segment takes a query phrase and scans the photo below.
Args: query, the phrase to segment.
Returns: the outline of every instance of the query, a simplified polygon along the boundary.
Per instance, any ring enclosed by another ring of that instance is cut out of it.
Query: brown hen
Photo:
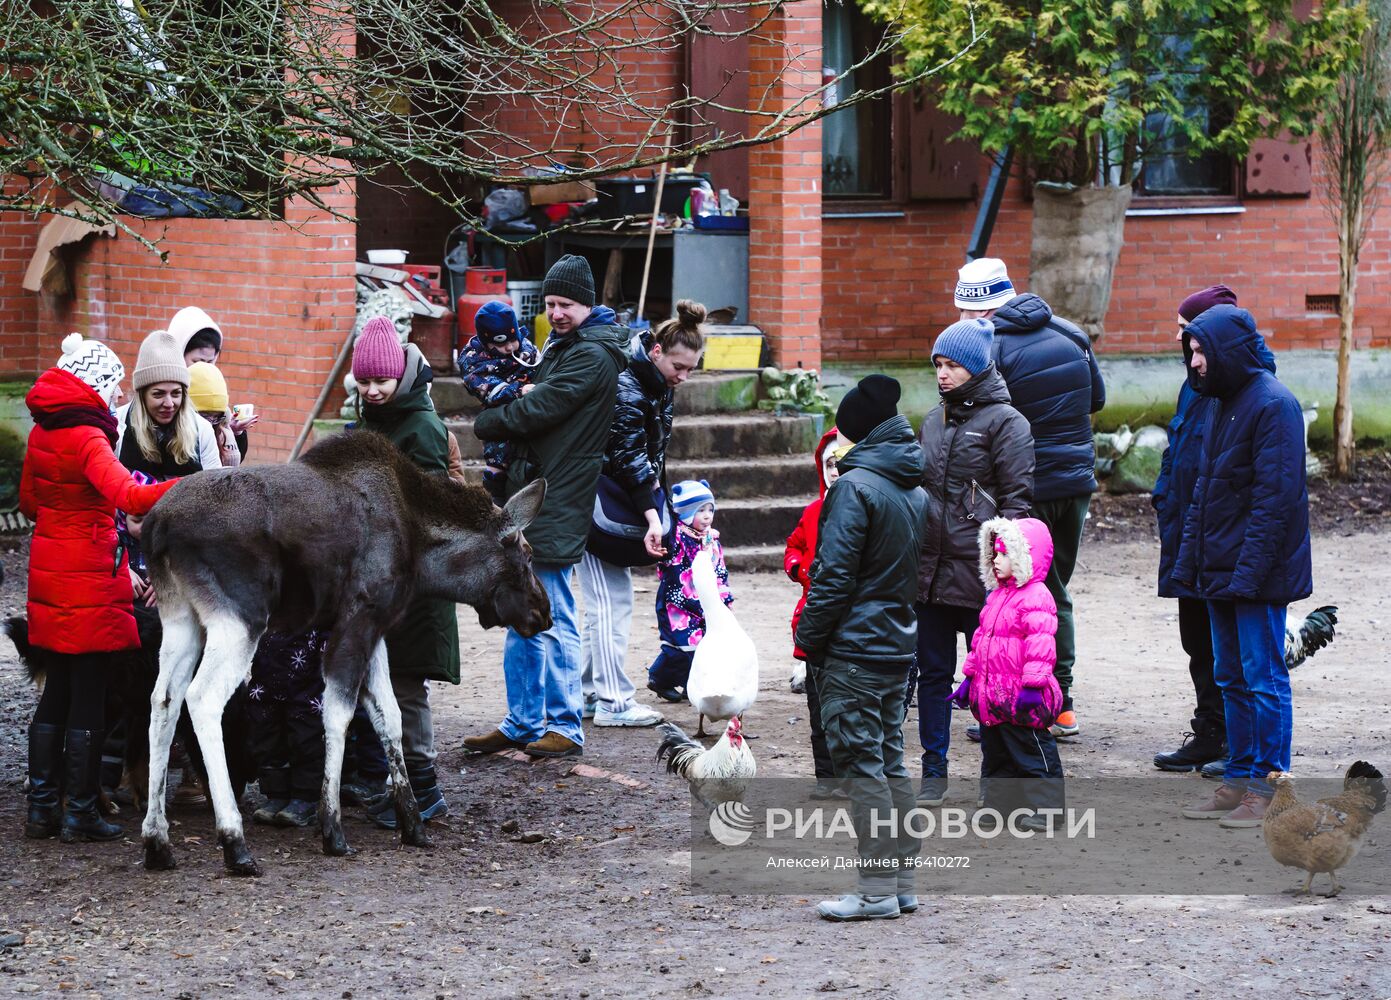
[[[1295,795],[1293,777],[1287,772],[1270,772],[1268,779],[1275,788],[1274,796],[1266,812],[1263,823],[1264,836],[1272,857],[1280,864],[1305,870],[1309,875],[1300,894],[1310,894],[1314,873],[1328,872],[1332,883],[1328,896],[1335,896],[1342,889],[1337,880],[1336,871],[1346,866],[1356,854],[1374,816],[1386,808],[1387,789],[1380,771],[1364,760],[1351,764],[1345,775],[1343,793],[1310,803],[1302,803]]]

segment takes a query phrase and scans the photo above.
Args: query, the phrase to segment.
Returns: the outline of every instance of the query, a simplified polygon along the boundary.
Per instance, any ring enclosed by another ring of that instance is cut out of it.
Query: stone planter
[[[1125,213],[1132,196],[1131,187],[1078,188],[1041,181],[1035,185],[1030,264],[1029,290],[1048,302],[1054,313],[1077,324],[1095,341],[1102,335],[1104,319],[1109,306],[1114,269],[1123,241]]]

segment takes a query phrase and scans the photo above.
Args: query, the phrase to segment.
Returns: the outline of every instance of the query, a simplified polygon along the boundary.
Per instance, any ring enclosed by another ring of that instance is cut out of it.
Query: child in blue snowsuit
[[[679,522],[670,552],[658,563],[659,581],[655,600],[661,646],[657,657],[649,668],[648,688],[667,702],[680,702],[686,699],[685,687],[690,672],[694,649],[704,636],[705,618],[692,576],[692,565],[695,555],[705,546],[709,547],[721,597],[727,606],[733,603],[719,533],[711,527],[715,511],[715,500],[706,481],[682,481],[671,488],[671,501]]]
[[[531,388],[532,372],[540,359],[536,348],[522,333],[516,314],[508,304],[496,301],[483,304],[475,318],[475,334],[458,358],[458,369],[466,388],[486,407],[496,407],[517,399]],[[515,451],[515,443],[508,441],[488,441],[482,446],[485,462],[484,485],[500,505],[503,501],[507,471]]]

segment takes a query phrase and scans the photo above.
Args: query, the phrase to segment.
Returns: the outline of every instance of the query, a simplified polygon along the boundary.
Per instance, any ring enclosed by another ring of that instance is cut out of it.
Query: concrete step
[[[671,462],[668,467],[668,481],[673,484],[686,479],[702,479],[710,483],[717,497],[722,501],[783,494],[800,498],[809,495],[809,490],[814,488],[814,471],[806,460],[795,455],[729,460],[712,459]],[[463,465],[469,482],[482,484],[483,464],[467,459]]]
[[[676,413],[683,416],[741,412],[753,409],[757,399],[758,375],[754,373],[697,373],[676,391]],[[446,415],[471,415],[481,411],[481,404],[468,392],[459,376],[437,373],[430,392],[437,411]]]
[[[808,416],[776,416],[759,412],[689,416],[675,420],[668,456],[669,462],[702,459],[735,459],[768,456],[804,456],[809,477],[813,474],[809,460],[819,436],[819,424],[815,418]],[[482,443],[473,435],[471,418],[457,415],[445,416],[445,423],[457,436],[464,459],[481,459]]]
[[[719,530],[722,542],[726,547],[781,546],[795,527],[806,505],[814,499],[814,495],[779,497],[758,497],[720,501],[717,494],[717,511],[713,527]]]
[[[737,598],[738,592],[738,575],[753,572],[782,572],[785,546],[780,543],[775,545],[728,547],[724,549],[726,566],[737,577],[732,581]],[[788,604],[789,615],[793,605]]]

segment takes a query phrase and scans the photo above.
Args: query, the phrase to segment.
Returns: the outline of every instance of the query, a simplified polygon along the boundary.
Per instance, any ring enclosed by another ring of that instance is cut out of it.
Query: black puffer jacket
[[[993,358],[1007,385],[1013,405],[1027,419],[1033,434],[1035,454],[1033,501],[1040,501],[1085,495],[1096,491],[1094,442],[1090,416],[1105,405],[1105,386],[1087,335],[1072,323],[1053,315],[1050,306],[1035,294],[1016,295],[994,314]]]
[[[1026,515],[1031,505],[1034,473],[1034,444],[1027,421],[1011,404],[1010,390],[993,366],[942,396],[942,403],[924,418],[919,438],[924,456],[922,483],[931,499],[919,566],[919,601],[973,608],[982,608],[986,595],[980,578],[979,531],[982,524],[994,517],[1018,518]]]
[[[642,511],[653,508],[651,487],[662,480],[666,449],[670,439],[674,409],[674,392],[646,354],[652,343],[651,334],[633,337],[629,365],[619,375],[613,421],[604,457],[603,472],[619,483],[630,494],[635,510]]]
[[[795,642],[811,663],[823,663],[828,654],[880,673],[905,674],[915,654],[917,633],[913,602],[916,591],[916,562],[929,500],[918,486],[922,457],[906,417],[900,415],[880,424],[840,461],[840,476],[828,491],[824,501],[809,594],[796,631]]]

